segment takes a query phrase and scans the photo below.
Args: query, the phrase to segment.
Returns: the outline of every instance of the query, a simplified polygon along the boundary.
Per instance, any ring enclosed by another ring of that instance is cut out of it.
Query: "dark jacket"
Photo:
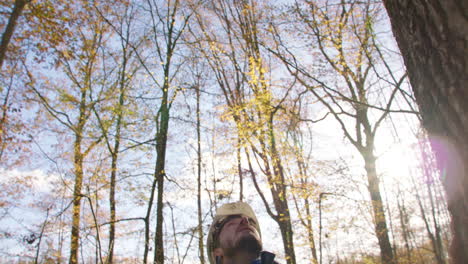
[[[275,254],[266,251],[262,251],[260,256],[261,260],[261,264],[278,264],[278,262],[274,261],[275,255]]]

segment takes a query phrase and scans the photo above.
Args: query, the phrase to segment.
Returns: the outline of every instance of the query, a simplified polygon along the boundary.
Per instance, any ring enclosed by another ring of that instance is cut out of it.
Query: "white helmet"
[[[220,223],[229,216],[234,215],[244,215],[251,218],[255,221],[255,226],[261,238],[260,228],[259,223],[255,214],[251,207],[247,203],[243,202],[236,202],[232,203],[228,203],[223,205],[217,209],[216,214],[210,227],[207,239],[207,245],[206,243],[208,259],[211,264],[215,264],[213,253],[214,249],[215,236],[219,235],[218,224]]]

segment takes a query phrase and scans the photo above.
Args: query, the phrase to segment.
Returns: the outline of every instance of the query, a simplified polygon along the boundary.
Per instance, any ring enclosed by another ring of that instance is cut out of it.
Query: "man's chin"
[[[244,251],[250,253],[258,254],[261,252],[262,248],[262,244],[260,240],[253,234],[249,232],[248,233],[240,237],[237,243],[236,248],[240,251]]]
[[[261,241],[256,234],[251,232],[245,231],[245,234],[243,231],[242,233],[238,238],[237,242],[235,244],[232,248],[223,248],[224,254],[227,256],[232,257],[239,253],[240,252],[244,252],[249,254],[253,254],[257,256],[259,255],[262,250],[262,243]]]

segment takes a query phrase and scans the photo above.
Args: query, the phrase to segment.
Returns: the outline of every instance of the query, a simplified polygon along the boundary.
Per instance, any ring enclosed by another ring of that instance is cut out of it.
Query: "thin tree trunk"
[[[163,99],[160,110],[160,123],[159,121],[160,128],[156,139],[157,157],[155,171],[155,176],[157,180],[157,188],[158,196],[157,194],[156,215],[157,218],[156,223],[155,246],[154,263],[159,264],[164,264],[163,222],[163,209],[164,205],[163,198],[164,187],[165,169],[165,162],[167,139],[169,121],[168,92],[169,85],[166,80],[163,90]]]
[[[389,204],[388,197],[388,193],[386,188],[385,187],[385,182],[382,182],[382,185],[385,197],[384,195],[384,197],[386,201],[385,207],[386,207],[388,215],[389,227],[390,228],[389,230],[392,237],[392,239],[391,243],[394,245],[396,245],[395,238],[394,228],[393,225],[392,216]],[[395,263],[399,263],[398,255],[396,246],[393,246],[392,249]]]
[[[24,8],[30,1],[31,0],[15,0],[14,7],[7,24],[4,32],[3,32],[0,44],[0,69],[1,69],[6,56],[7,48],[15,29],[16,25],[21,14]]]
[[[307,238],[310,250],[311,250],[312,262],[313,264],[317,264],[319,261],[317,256],[317,252],[314,237],[314,233],[312,221],[313,217],[311,212],[310,197],[309,195],[303,198],[305,213],[304,217],[298,205],[296,199],[295,194],[296,193],[292,192],[293,197],[300,220],[302,225],[306,228],[307,232]],[[296,158],[297,166],[299,172],[300,182],[303,187],[307,188],[308,183],[307,166],[304,160],[304,151],[299,139],[302,132],[299,130],[293,130],[290,132],[294,144],[292,147],[295,158]]]
[[[273,127],[273,115],[271,112],[266,123],[266,128],[265,135],[261,135],[259,139],[262,150],[262,159],[266,162],[265,166],[269,167],[268,158],[271,162],[272,171],[268,168],[265,172],[269,184],[274,206],[277,213],[276,215],[272,214],[269,208],[270,208],[256,181],[252,168],[249,160],[249,166],[252,173],[253,180],[258,193],[260,194],[269,214],[278,225],[282,236],[283,246],[286,257],[286,264],[296,264],[296,260],[293,237],[293,232],[290,212],[288,204],[286,184],[283,167],[281,162],[280,155],[276,147],[276,144]],[[264,143],[264,136],[267,138],[268,144]],[[263,116],[261,112],[259,116]]]
[[[364,158],[365,162],[365,167],[367,174],[368,185],[368,189],[370,193],[372,204],[373,213],[375,225],[375,229],[376,235],[378,239],[381,252],[382,263],[389,264],[395,263],[394,256],[392,248],[388,234],[388,230],[386,221],[385,212],[380,192],[379,183],[379,179],[376,170],[376,159],[371,151],[367,151],[367,153],[363,153]]]
[[[200,108],[200,88],[198,85],[196,88],[196,120],[197,124],[196,128],[197,132],[197,203],[198,211],[197,209],[198,215],[198,239],[199,255],[200,263],[203,264],[205,263],[204,250],[203,242],[204,244],[203,229],[202,210],[201,201],[202,197],[201,186],[201,170],[202,166],[201,143],[201,132],[200,127],[201,129]]]
[[[408,223],[408,216],[404,203],[404,199],[401,199],[401,202],[398,194],[397,199],[397,204],[399,212],[400,223],[402,230],[402,232],[406,254],[407,263],[412,263],[412,252],[409,240],[409,235],[408,228],[409,230]]]
[[[237,136],[238,134],[238,139],[236,149],[237,166],[238,170],[239,182],[239,201],[243,201],[243,175],[241,161],[241,152],[242,144],[241,139],[239,135],[240,134],[238,131]]]
[[[146,264],[148,260],[149,247],[150,243],[150,218],[153,204],[154,200],[154,196],[157,183],[157,179],[154,175],[150,193],[150,197],[148,203],[148,205],[145,218],[144,217],[145,229],[145,240],[144,249],[143,260],[143,264]]]
[[[118,168],[117,167],[120,149],[121,135],[122,124],[123,114],[123,108],[125,103],[126,83],[127,78],[126,74],[127,64],[127,50],[125,46],[123,49],[123,55],[122,68],[120,72],[119,93],[119,101],[117,107],[117,111],[116,130],[114,140],[114,145],[111,151],[111,171],[109,196],[110,216],[109,242],[108,249],[108,255],[106,263],[113,264],[113,259],[115,244],[115,233],[116,211],[116,203],[115,199],[116,181]]]
[[[79,114],[78,125],[75,131],[74,154],[74,162],[75,182],[73,194],[73,204],[72,225],[71,234],[70,253],[69,264],[78,264],[78,255],[80,235],[80,228],[81,206],[82,191],[83,179],[84,176],[83,171],[83,167],[84,155],[81,148],[82,148],[83,132],[86,121],[86,91],[87,87],[82,88],[81,94],[81,98],[79,110]]]
[[[285,253],[286,263],[291,264],[295,264],[296,262],[294,246],[293,241],[293,234],[290,215],[288,210],[287,208],[282,211],[287,212],[284,216],[280,215],[278,221],[277,220],[279,227],[280,225],[280,231],[282,236],[284,251]],[[283,205],[284,207],[284,203],[282,203]]]
[[[246,152],[250,172],[252,177],[253,182],[256,189],[262,199],[269,214],[272,218],[278,225],[281,234],[283,245],[284,250],[286,258],[286,263],[290,264],[294,264],[296,263],[293,239],[293,234],[290,214],[288,206],[286,197],[283,195],[287,194],[283,191],[282,192],[280,185],[284,186],[284,182],[280,184],[273,179],[278,177],[276,175],[272,175],[270,170],[268,167],[265,171],[268,181],[271,186],[270,190],[273,200],[273,204],[277,213],[276,215],[272,213],[270,207],[267,202],[263,193],[258,184],[255,173],[252,166],[248,152],[247,154]],[[272,169],[277,172],[280,172],[279,168]]]
[[[36,254],[34,260],[34,264],[36,264],[40,263],[39,261],[39,257],[41,245],[42,240],[45,228],[48,223],[49,211],[51,209],[47,208],[46,215],[46,217],[43,224],[41,228],[41,231],[39,235],[39,240],[37,245]]]
[[[283,240],[284,248],[286,256],[286,263],[291,264],[296,264],[296,259],[294,246],[292,225],[288,203],[286,185],[283,169],[278,151],[276,147],[276,144],[273,127],[273,115],[270,116],[268,123],[268,134],[270,151],[270,155],[272,160],[275,178],[275,181],[279,180],[277,197],[273,198],[275,202],[276,211],[278,212],[278,217],[277,221],[280,227],[281,232]]]
[[[110,219],[109,240],[108,251],[108,255],[106,263],[113,263],[113,257],[115,242],[115,232],[116,210],[115,194],[116,182],[117,164],[119,144],[120,144],[120,138],[116,138],[114,147],[114,151],[112,154],[111,169],[110,188],[109,193]],[[118,129],[117,133],[120,134],[120,129]]]
[[[444,252],[443,247],[441,236],[441,232],[440,227],[438,223],[435,210],[436,210],[434,202],[433,192],[431,187],[431,183],[427,183],[427,189],[430,201],[431,206],[431,210],[432,220],[434,227],[435,238],[434,245],[434,251],[436,258],[438,264],[445,264]]]
[[[10,77],[10,82],[6,89],[6,93],[1,108],[2,115],[0,121],[0,161],[2,160],[3,154],[7,144],[5,140],[8,137],[6,129],[7,127],[6,123],[8,118],[8,108],[9,98],[13,83],[13,76]]]
[[[106,262],[111,264],[113,261],[113,256],[115,245],[115,231],[116,213],[116,209],[115,192],[116,188],[117,166],[120,147],[121,133],[122,111],[123,104],[124,98],[124,92],[122,87],[119,101],[119,105],[117,121],[116,126],[116,132],[114,146],[111,159],[111,172],[109,196],[110,216],[109,242],[108,249],[108,256]]]
[[[430,211],[432,218],[432,223],[434,226],[433,234],[430,230],[429,221],[425,217],[426,228],[430,234],[430,238],[432,243],[435,257],[438,264],[445,264],[445,259],[443,251],[443,246],[441,238],[441,232],[440,227],[437,220],[436,211],[436,206],[434,202],[434,195],[432,187],[435,183],[434,176],[432,176],[437,174],[433,166],[433,159],[430,150],[428,150],[425,144],[419,141],[419,148],[421,153],[422,159],[422,163],[424,174],[425,183],[430,204]],[[423,210],[423,208],[420,209]]]
[[[162,62],[164,56],[164,63],[162,63],[163,75],[163,85],[161,86],[162,98],[161,104],[155,121],[157,126],[156,139],[156,153],[157,153],[152,191],[151,195],[153,198],[155,184],[157,184],[156,219],[156,225],[154,247],[155,245],[154,258],[154,263],[160,264],[164,263],[163,214],[164,200],[164,180],[166,176],[165,167],[166,152],[170,107],[169,96],[170,82],[173,78],[170,69],[176,45],[181,35],[188,23],[189,16],[181,15],[185,19],[177,20],[181,18],[178,13],[180,6],[179,0],[171,1],[167,2],[167,9],[165,12],[168,17],[163,17],[159,6],[153,6],[156,2],[148,0],[149,10],[151,16],[153,28],[153,34],[159,34],[158,25],[161,24],[165,33],[163,38],[159,39],[159,36],[155,36],[156,41],[155,48]],[[149,224],[151,208],[149,206],[147,214],[147,223],[146,232],[149,233]],[[149,242],[149,234],[146,234],[145,240]],[[158,41],[164,41],[165,45],[160,45]],[[145,247],[145,257],[148,251]],[[180,28],[175,27],[180,24]],[[177,91],[175,91],[174,96],[176,95]]]
[[[309,245],[312,255],[314,263],[318,263],[317,252],[315,243],[314,238],[313,230],[312,225],[312,217],[310,209],[310,203],[308,198],[306,198],[305,200],[304,198],[305,206],[307,223],[308,241]]]
[[[432,245],[433,249],[434,256],[438,264],[442,263],[439,255],[437,242],[433,232],[432,231],[430,227],[430,223],[426,214],[426,211],[423,204],[422,199],[419,194],[419,192],[415,183],[413,183],[415,186],[415,191],[417,200],[425,226],[427,232]]]
[[[304,198],[304,204],[306,216],[306,226],[308,234],[308,241],[312,256],[314,263],[318,263],[317,252],[314,237],[314,235],[312,223],[312,215],[311,213],[309,197],[305,197],[307,198]],[[298,167],[300,172],[301,178],[302,183],[305,184],[307,183],[307,177],[305,165],[304,161],[301,152],[301,154],[297,154],[298,158]]]
[[[83,179],[83,156],[81,150],[81,145],[82,137],[80,129],[75,136],[74,149],[74,162],[75,182],[73,194],[73,204],[72,223],[71,236],[70,253],[69,264],[78,264],[78,256],[80,233],[80,225],[81,203],[82,194],[81,194]]]

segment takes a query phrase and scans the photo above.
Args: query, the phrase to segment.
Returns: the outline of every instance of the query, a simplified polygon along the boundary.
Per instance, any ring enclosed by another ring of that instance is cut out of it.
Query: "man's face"
[[[226,221],[222,228],[218,238],[219,243],[219,247],[223,249],[225,255],[227,256],[232,255],[239,251],[245,251],[249,253],[259,253],[262,249],[262,243],[258,232],[255,226],[256,224],[254,220],[243,215],[238,215],[234,216],[230,216]]]

